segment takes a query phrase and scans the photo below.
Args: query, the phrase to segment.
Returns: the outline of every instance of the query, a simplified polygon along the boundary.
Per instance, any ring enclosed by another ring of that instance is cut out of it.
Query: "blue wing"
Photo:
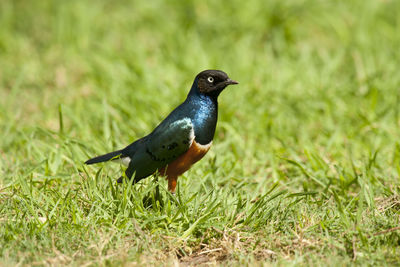
[[[170,163],[186,152],[190,147],[194,139],[194,135],[193,124],[189,118],[185,118],[169,123],[162,123],[149,135],[137,143],[134,154],[131,156],[131,160],[125,174],[130,177],[135,173],[135,177],[134,181],[136,182],[143,178],[148,176]]]
[[[164,163],[164,166],[177,158],[188,150],[194,138],[193,126],[191,121],[189,118],[185,118],[167,125],[156,128],[154,132],[150,136],[147,143],[147,151],[151,154],[155,161],[160,161]]]

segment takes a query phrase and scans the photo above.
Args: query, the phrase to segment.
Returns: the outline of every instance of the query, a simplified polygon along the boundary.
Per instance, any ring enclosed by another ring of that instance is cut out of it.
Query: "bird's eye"
[[[210,77],[207,78],[207,79],[209,83],[213,83],[214,82],[214,78],[210,76]]]

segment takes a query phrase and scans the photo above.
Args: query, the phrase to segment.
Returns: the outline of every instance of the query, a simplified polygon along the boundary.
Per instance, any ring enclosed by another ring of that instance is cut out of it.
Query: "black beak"
[[[233,85],[238,84],[240,83],[236,81],[229,78],[224,82],[228,85]]]

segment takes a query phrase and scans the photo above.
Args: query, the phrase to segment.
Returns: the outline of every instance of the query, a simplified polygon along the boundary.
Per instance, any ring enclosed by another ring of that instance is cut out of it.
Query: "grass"
[[[400,260],[400,98],[399,91],[400,3],[394,0],[376,1],[278,1],[231,1],[226,3],[211,1],[102,1],[46,1],[2,0],[0,7],[0,265],[7,265],[174,265],[220,264],[225,265],[396,265]],[[114,184],[123,170],[118,164],[86,166],[82,163],[90,157],[122,147],[152,130],[170,111],[184,99],[196,73],[209,68],[222,69],[241,84],[224,91],[220,98],[220,115],[213,147],[205,158],[179,179],[178,193],[175,197],[166,192],[166,180],[151,178],[134,186]]]

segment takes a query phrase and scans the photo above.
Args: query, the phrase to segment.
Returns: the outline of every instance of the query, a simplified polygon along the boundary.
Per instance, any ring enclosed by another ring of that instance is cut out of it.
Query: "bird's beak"
[[[228,78],[225,83],[228,85],[233,85],[238,84],[240,83],[236,81]]]

